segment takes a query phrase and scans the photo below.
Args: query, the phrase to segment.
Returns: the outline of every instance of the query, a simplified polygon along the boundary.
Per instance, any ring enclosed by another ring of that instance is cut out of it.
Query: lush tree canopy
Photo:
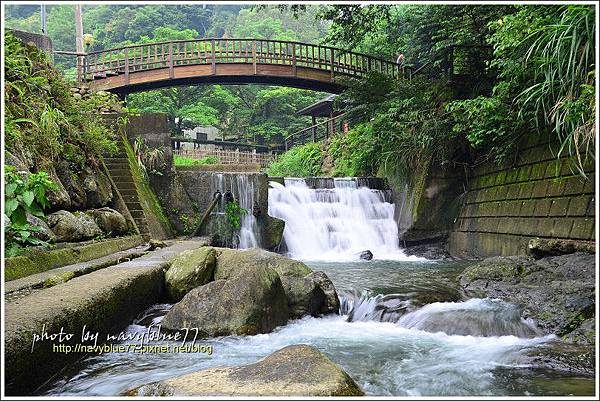
[[[401,5],[200,6],[194,5],[84,5],[84,31],[95,37],[90,49],[99,50],[126,44],[205,37],[256,37],[324,43],[394,59],[403,53],[406,64],[421,71],[412,81],[390,82],[381,76],[372,75],[360,82],[355,82],[337,104],[348,109],[354,128],[346,138],[333,138],[330,151],[337,155],[339,174],[365,174],[387,169],[405,171],[432,163],[472,163],[491,158],[500,162],[513,157],[521,137],[532,132],[548,132],[562,144],[556,153],[577,155],[579,167],[591,155],[595,136],[595,20],[593,7],[585,5]],[[228,137],[277,144],[288,134],[309,123],[293,113],[320,98],[322,94],[294,89],[248,85],[165,89],[128,96],[129,107],[142,111],[166,112],[176,134],[190,124],[216,124]],[[57,49],[74,50],[74,24],[65,23],[73,18],[73,7],[68,5],[48,6],[48,29]],[[9,6],[7,10],[7,26],[34,31],[39,30],[39,8],[30,6]],[[57,64],[64,69],[71,67],[74,60],[56,57]]]

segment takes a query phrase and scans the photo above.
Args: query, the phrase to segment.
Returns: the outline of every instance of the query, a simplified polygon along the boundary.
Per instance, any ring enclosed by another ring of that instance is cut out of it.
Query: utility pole
[[[77,4],[75,7],[75,12],[76,34],[76,52],[78,53],[77,60],[77,69],[78,79],[81,83],[82,80],[83,68],[84,57],[78,54],[84,53],[83,36],[83,27],[81,11],[81,5]]]
[[[40,8],[41,26],[41,30],[43,34],[47,34],[46,14],[46,6],[47,5],[43,4],[39,6],[41,7]]]

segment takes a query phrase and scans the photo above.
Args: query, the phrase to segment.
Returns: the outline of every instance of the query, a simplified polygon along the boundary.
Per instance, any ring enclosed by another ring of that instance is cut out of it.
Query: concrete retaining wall
[[[53,47],[51,39],[46,35],[11,29],[6,30],[11,33],[22,41],[27,44],[31,44],[35,46],[44,52],[51,57],[52,55],[52,47]]]
[[[454,228],[449,237],[449,251],[457,257],[476,258],[498,255],[509,255],[526,254],[528,241],[534,237],[582,240],[595,240],[595,167],[591,160],[585,167],[587,178],[574,174],[572,160],[565,158],[557,159],[554,153],[558,146],[534,137],[522,148],[514,165],[510,167],[499,167],[491,162],[471,170],[468,180],[466,198]]]

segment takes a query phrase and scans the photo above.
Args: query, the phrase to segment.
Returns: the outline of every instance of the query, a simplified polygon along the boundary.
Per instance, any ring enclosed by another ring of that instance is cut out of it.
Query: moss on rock
[[[165,275],[166,288],[168,296],[175,301],[179,301],[191,290],[196,287],[206,284],[212,280],[216,262],[216,253],[214,248],[210,247],[202,247],[198,249],[186,251],[180,254],[173,262],[171,266]]]

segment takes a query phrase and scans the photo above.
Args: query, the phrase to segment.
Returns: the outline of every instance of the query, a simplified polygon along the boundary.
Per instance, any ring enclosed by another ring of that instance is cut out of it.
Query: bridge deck
[[[395,63],[376,57],[326,46],[286,41],[246,39],[198,39],[183,41],[174,41],[130,46],[94,52],[79,57],[79,78],[90,83],[92,88],[127,93],[161,87],[194,83],[265,83],[336,92],[343,90],[344,82],[338,79],[342,77],[359,78],[372,71],[377,71],[395,78],[410,77],[410,71]]]

